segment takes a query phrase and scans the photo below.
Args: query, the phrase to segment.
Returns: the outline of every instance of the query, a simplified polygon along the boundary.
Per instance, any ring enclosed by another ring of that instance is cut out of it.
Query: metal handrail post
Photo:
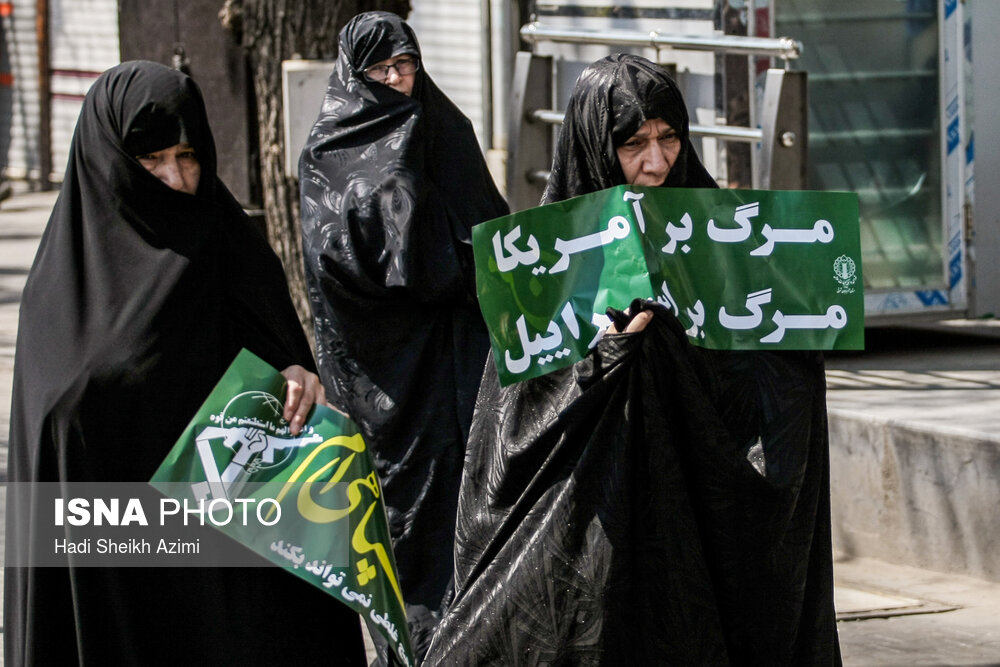
[[[764,96],[761,113],[761,122],[764,139],[760,153],[760,188],[765,189],[803,190],[807,188],[808,118],[806,76],[805,71],[790,71],[771,68],[766,73]]]
[[[552,128],[550,124],[532,118],[532,110],[550,107],[553,103],[553,90],[552,57],[540,56],[527,52],[517,52],[512,80],[508,138],[510,150],[507,167],[507,198],[512,212],[538,206],[546,182],[539,182],[531,176],[531,172],[540,166],[549,167],[552,157]]]

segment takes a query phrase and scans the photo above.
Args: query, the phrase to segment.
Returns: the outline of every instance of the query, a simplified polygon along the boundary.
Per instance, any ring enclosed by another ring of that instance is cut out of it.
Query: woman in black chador
[[[833,594],[823,359],[817,353],[721,352],[692,347],[679,321],[666,309],[636,300],[627,313],[611,311],[614,326],[586,359],[569,368],[502,388],[492,363],[487,367],[477,403],[459,501],[456,540],[456,598],[434,636],[425,664],[722,665],[837,665],[839,661]],[[687,108],[677,87],[658,65],[634,55],[615,55],[592,64],[580,76],[568,105],[543,201],[554,202],[621,184],[672,187],[716,187],[690,144]]]
[[[355,16],[340,33],[339,55],[321,111],[299,162],[305,267],[314,317],[319,368],[328,399],[356,419],[370,444],[381,476],[400,579],[416,650],[418,654],[451,589],[455,508],[472,410],[488,349],[488,337],[475,297],[470,227],[509,212],[490,177],[470,123],[436,86],[421,64],[419,47],[412,29],[394,13],[372,12]]]
[[[280,263],[216,175],[215,149],[200,91],[188,76],[154,63],[122,63],[99,77],[85,99],[70,150],[66,175],[23,292],[16,351],[10,438],[9,476],[12,482],[147,482],[240,349],[245,347],[282,371],[290,381],[284,416],[296,432],[315,401],[324,400],[307,343],[290,300]],[[40,665],[181,665],[366,664],[357,614],[321,591],[276,568],[98,568],[68,566],[7,568],[4,607],[5,664],[13,667]],[[34,495],[21,506],[8,505],[7,544],[30,535],[32,524],[52,515]]]

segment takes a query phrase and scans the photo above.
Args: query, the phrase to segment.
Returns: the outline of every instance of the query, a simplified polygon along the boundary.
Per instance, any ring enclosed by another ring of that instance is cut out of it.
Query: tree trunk
[[[247,51],[257,107],[261,181],[268,240],[283,263],[292,298],[309,339],[313,341],[313,326],[303,267],[297,179],[285,177],[283,114],[281,64],[283,60],[296,58],[332,60],[336,58],[339,31],[347,21],[360,12],[375,10],[391,11],[405,18],[411,9],[409,0],[227,0],[220,13],[220,20]]]

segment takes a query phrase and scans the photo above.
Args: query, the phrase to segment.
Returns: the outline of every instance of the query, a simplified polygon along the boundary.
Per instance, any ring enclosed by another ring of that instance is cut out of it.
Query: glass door
[[[776,34],[791,36],[804,44],[802,57],[794,67],[808,71],[809,99],[809,185],[810,189],[855,191],[859,196],[866,295],[900,295],[901,301],[912,300],[915,311],[926,305],[954,307],[948,291],[954,286],[947,266],[945,245],[945,199],[940,92],[940,36],[937,0],[841,0],[835,4],[824,0],[773,0]],[[883,303],[877,298],[866,303]]]

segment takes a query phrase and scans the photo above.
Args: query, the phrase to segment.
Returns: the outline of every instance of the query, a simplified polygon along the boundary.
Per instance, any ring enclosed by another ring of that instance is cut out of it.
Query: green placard
[[[502,385],[538,376],[581,360],[609,323],[605,313],[607,306],[623,309],[635,298],[655,299],[678,315],[693,344],[714,349],[863,349],[864,318],[857,194],[842,192],[731,190],[620,186],[488,221],[473,228],[478,294]]]
[[[286,380],[275,369],[245,349],[236,358],[149,482],[159,491],[193,509],[200,507],[220,516],[219,530],[276,564],[322,590],[358,612],[369,626],[385,636],[404,665],[414,664],[379,480],[369,450],[356,425],[348,417],[323,406],[315,406],[303,430],[294,438],[282,416]],[[229,507],[236,509],[237,516],[226,520]]]

